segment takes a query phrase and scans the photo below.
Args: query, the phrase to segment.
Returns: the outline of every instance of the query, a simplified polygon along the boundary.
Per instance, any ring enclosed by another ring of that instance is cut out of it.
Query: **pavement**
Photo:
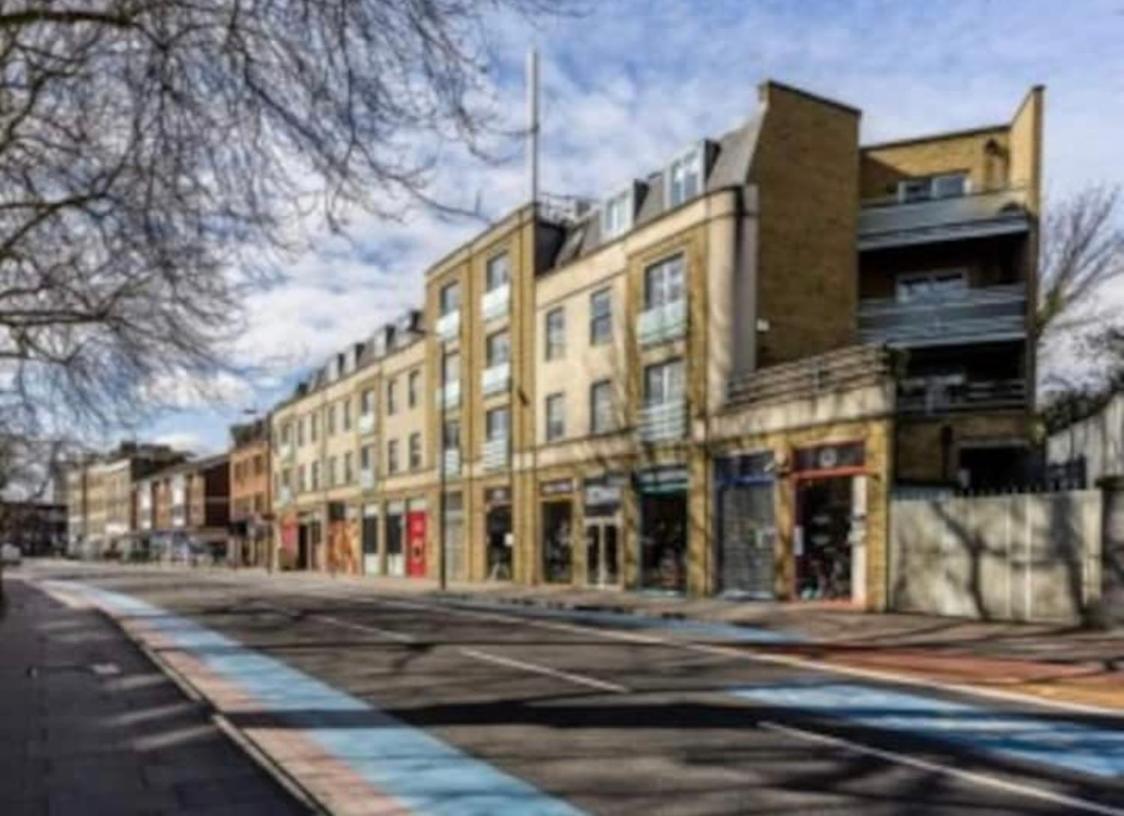
[[[619,614],[587,603],[575,609],[554,598],[545,605],[474,596],[433,597],[426,587],[321,577],[72,564],[26,564],[19,579],[76,606],[102,609],[222,715],[248,744],[326,811],[344,814],[1124,813],[1124,719],[1111,709],[1031,697],[1005,688],[954,683],[892,671],[832,663],[820,626],[848,632],[850,644],[864,632],[859,617],[872,627],[891,627],[875,616],[831,618],[829,623],[753,624],[716,617]],[[1059,655],[1087,662],[1114,650],[1089,633],[1072,633],[1062,649],[1018,645],[1015,628],[1005,635],[1010,645],[995,646],[982,628],[974,642],[963,631],[925,634],[920,623],[878,630],[894,646],[938,657],[954,651],[961,659],[1037,662]]]
[[[202,816],[222,814],[299,814],[308,812],[226,736],[211,719],[208,704],[190,699],[126,637],[118,626],[94,609],[68,607],[32,584],[12,578],[18,570],[8,570],[0,610],[0,813],[7,815],[181,814]]]

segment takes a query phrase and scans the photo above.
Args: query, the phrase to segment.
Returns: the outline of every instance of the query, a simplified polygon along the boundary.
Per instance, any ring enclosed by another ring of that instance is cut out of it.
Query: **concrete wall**
[[[959,497],[934,500],[900,499],[891,500],[890,572],[891,607],[897,610],[982,619],[1037,621],[1078,621],[1101,594],[1101,529],[1102,497],[1100,491],[1072,491],[1046,494],[1021,494],[993,497]]]
[[[1106,476],[1124,475],[1124,395],[1117,395],[1097,413],[1050,436],[1047,443],[1047,457],[1050,464],[1061,464],[1081,457],[1085,457],[1087,478],[1090,485]]]

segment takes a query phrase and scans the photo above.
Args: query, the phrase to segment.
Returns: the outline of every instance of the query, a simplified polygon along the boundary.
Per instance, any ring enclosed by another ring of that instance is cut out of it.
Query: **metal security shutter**
[[[774,594],[776,529],[774,523],[773,482],[726,487],[720,494],[721,529],[720,534],[720,585],[723,593],[762,599],[772,598]]]

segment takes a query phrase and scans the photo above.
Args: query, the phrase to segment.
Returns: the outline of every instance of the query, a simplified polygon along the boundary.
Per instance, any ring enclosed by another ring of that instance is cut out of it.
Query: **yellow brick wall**
[[[861,195],[863,199],[880,198],[896,195],[898,181],[906,178],[953,172],[968,172],[972,190],[980,191],[1000,188],[1006,185],[1008,175],[1006,155],[1009,141],[1007,125],[977,131],[863,148],[861,160]],[[1000,149],[998,153],[989,152],[986,148],[991,141]]]
[[[1031,418],[1027,413],[1019,411],[986,413],[933,419],[903,417],[899,419],[896,433],[897,443],[896,473],[899,480],[909,482],[928,482],[951,481],[956,478],[957,456],[957,445],[974,441],[1029,440],[1031,435]],[[951,442],[946,462],[942,462],[942,429],[947,426],[951,429]]]

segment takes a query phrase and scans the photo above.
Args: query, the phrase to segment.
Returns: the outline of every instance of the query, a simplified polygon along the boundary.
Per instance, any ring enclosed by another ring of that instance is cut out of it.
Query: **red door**
[[[407,574],[411,577],[426,577],[426,513],[421,511],[407,513]]]

